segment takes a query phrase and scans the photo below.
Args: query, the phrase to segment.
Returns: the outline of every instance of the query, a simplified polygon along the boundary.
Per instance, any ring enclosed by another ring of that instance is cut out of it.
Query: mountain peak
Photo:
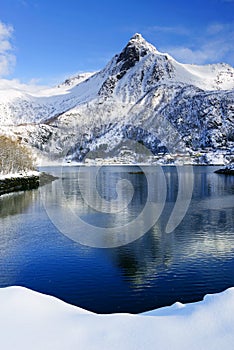
[[[132,67],[142,58],[148,54],[152,52],[157,52],[156,48],[152,45],[147,42],[142,36],[141,34],[137,33],[135,33],[122,51],[118,56],[117,60],[117,64],[121,64],[121,71],[125,71]]]
[[[128,45],[134,45],[140,47],[144,47],[148,50],[146,51],[156,51],[156,48],[144,39],[142,35],[139,33],[135,33],[131,38],[128,43]]]
[[[130,40],[131,41],[132,40],[136,40],[140,41],[145,40],[140,33],[135,33]]]

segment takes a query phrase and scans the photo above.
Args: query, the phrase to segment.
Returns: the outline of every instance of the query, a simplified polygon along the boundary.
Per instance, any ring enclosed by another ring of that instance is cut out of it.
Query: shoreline
[[[40,183],[40,173],[38,172],[28,172],[30,173],[21,174],[17,174],[1,175],[0,178],[0,196],[4,194],[9,194],[7,193],[22,191],[34,189],[38,188]]]
[[[5,194],[22,191],[36,189],[40,186],[46,185],[46,184],[59,178],[42,171],[43,172],[35,171],[31,171],[24,174],[12,174],[0,175],[0,196]],[[94,167],[109,167],[107,166],[116,167],[144,167],[159,166],[166,167],[170,166],[177,167],[184,167],[189,166],[200,167],[211,166],[216,167],[220,167],[223,165],[211,164],[160,164],[138,163],[134,164],[130,163],[129,164],[113,163],[92,164],[78,163],[63,163],[54,165],[40,165],[40,168],[61,167],[85,167],[89,168]],[[215,171],[215,173],[220,174],[227,174],[222,168]]]
[[[223,167],[227,164],[218,164],[212,163],[208,164],[202,163],[183,163],[185,164],[179,163],[118,163],[104,162],[88,163],[70,162],[66,163],[62,162],[61,163],[57,162],[59,163],[50,163],[52,164],[47,163],[43,164],[43,163],[39,165],[39,168],[61,167],[90,167],[111,166],[124,166],[128,167],[133,166],[131,167],[152,166],[160,166],[164,167],[169,166],[179,167],[192,166],[199,167],[208,166],[219,167]]]
[[[0,175],[0,196],[11,193],[23,191],[36,189],[40,186],[46,185],[48,183],[57,179],[58,178],[50,174],[48,174],[44,172],[34,171],[30,171],[30,172],[23,174],[14,174]]]

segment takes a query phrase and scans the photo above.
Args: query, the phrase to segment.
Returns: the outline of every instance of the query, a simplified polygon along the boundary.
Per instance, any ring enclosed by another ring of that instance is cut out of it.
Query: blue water
[[[116,198],[116,182],[121,179],[126,179],[131,182],[135,191],[132,199],[128,206],[118,213],[103,213],[89,207],[83,200],[77,181],[78,167],[46,168],[47,172],[58,175],[60,179],[39,189],[0,197],[0,287],[18,285],[55,296],[65,301],[83,308],[100,313],[119,312],[129,312],[136,313],[172,304],[177,301],[185,303],[201,300],[205,294],[219,292],[234,285],[234,200],[234,177],[214,174],[215,167],[193,167],[194,181],[193,196],[186,215],[176,229],[170,233],[165,233],[165,228],[173,208],[178,193],[178,176],[176,167],[162,167],[167,185],[167,196],[166,203],[158,221],[148,232],[136,240],[123,246],[112,248],[100,248],[86,246],[74,241],[59,231],[55,223],[49,217],[48,206],[62,210],[68,206],[74,213],[94,226],[103,228],[121,226],[138,216],[146,204],[148,187],[145,175],[140,173],[138,167],[102,167],[97,184],[99,194],[108,201]],[[80,170],[84,187],[93,169],[82,167]],[[127,188],[120,199],[124,202],[129,193]],[[155,188],[151,189],[155,195],[161,188],[155,182]],[[45,197],[51,199],[50,203],[45,204]]]

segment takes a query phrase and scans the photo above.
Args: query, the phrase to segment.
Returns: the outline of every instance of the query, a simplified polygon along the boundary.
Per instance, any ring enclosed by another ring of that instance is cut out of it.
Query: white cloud
[[[219,23],[215,23],[217,24],[212,24],[207,27],[207,33],[211,35],[213,35],[219,33],[224,30],[224,25]]]
[[[4,23],[0,21],[0,39],[10,38],[12,35],[13,31],[13,27],[5,24]]]
[[[234,46],[233,48],[234,36],[233,23],[225,24],[219,23],[215,23],[217,24],[212,24],[203,29],[202,33],[197,33],[191,36],[191,45],[185,45],[171,46],[163,47],[163,51],[168,52],[179,61],[185,63],[204,64],[208,63],[221,62],[228,62],[233,64],[234,60]]]
[[[13,27],[9,25],[7,25],[0,21],[0,76],[5,76],[9,74],[12,70],[14,66],[16,61],[16,57],[13,53],[13,49],[11,41],[13,33]]]
[[[23,91],[27,93],[37,93],[47,89],[49,89],[52,87],[51,86],[39,84],[41,80],[37,79],[32,79],[28,82],[26,83],[22,83],[20,80],[16,79],[6,79],[2,78],[1,80],[0,78],[0,91],[2,90],[6,91],[7,90],[18,90]]]
[[[158,32],[159,33],[164,33],[182,35],[188,35],[190,34],[190,30],[189,29],[182,26],[151,26],[149,27],[144,29],[143,32],[149,34],[154,34]]]
[[[205,52],[202,50],[195,50],[187,47],[183,47],[181,46],[179,47],[169,47],[164,50],[164,51],[168,52],[175,58],[180,62],[185,63],[191,63],[202,64],[207,60],[208,56],[209,56],[207,52]]]

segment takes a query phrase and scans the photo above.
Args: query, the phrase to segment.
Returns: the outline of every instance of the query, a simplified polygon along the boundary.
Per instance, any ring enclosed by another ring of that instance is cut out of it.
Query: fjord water
[[[126,179],[132,183],[134,193],[131,202],[126,206],[125,199],[130,196],[128,186],[119,197],[119,211],[110,213],[90,208],[82,197],[77,175],[79,170],[83,180],[83,185],[89,186],[90,173],[95,169],[91,167],[58,167],[43,169],[61,178],[37,190],[17,193],[0,197],[0,287],[18,285],[55,296],[67,302],[92,311],[101,313],[120,312],[129,312],[136,313],[172,304],[177,301],[185,303],[201,300],[205,294],[219,292],[234,285],[234,177],[214,174],[215,167],[193,167],[194,177],[193,196],[187,212],[180,224],[170,234],[164,231],[177,198],[178,186],[178,176],[176,167],[163,167],[167,188],[167,196],[164,208],[157,222],[146,234],[132,242],[122,246],[111,248],[101,248],[86,246],[72,240],[69,236],[61,233],[49,216],[51,207],[55,212],[59,208],[59,216],[63,215],[62,210],[69,207],[73,214],[95,227],[119,227],[138,216],[146,204],[148,194],[146,177],[138,167],[126,166],[107,166],[101,168],[97,182],[98,193],[108,201],[116,198],[116,185],[119,180]],[[155,176],[155,188],[150,189],[152,193],[161,192]],[[182,169],[186,176],[187,167]],[[49,203],[45,204],[45,198],[49,199]],[[121,200],[124,206],[121,211]],[[65,225],[69,225],[68,217]],[[85,235],[90,232],[81,232]]]

